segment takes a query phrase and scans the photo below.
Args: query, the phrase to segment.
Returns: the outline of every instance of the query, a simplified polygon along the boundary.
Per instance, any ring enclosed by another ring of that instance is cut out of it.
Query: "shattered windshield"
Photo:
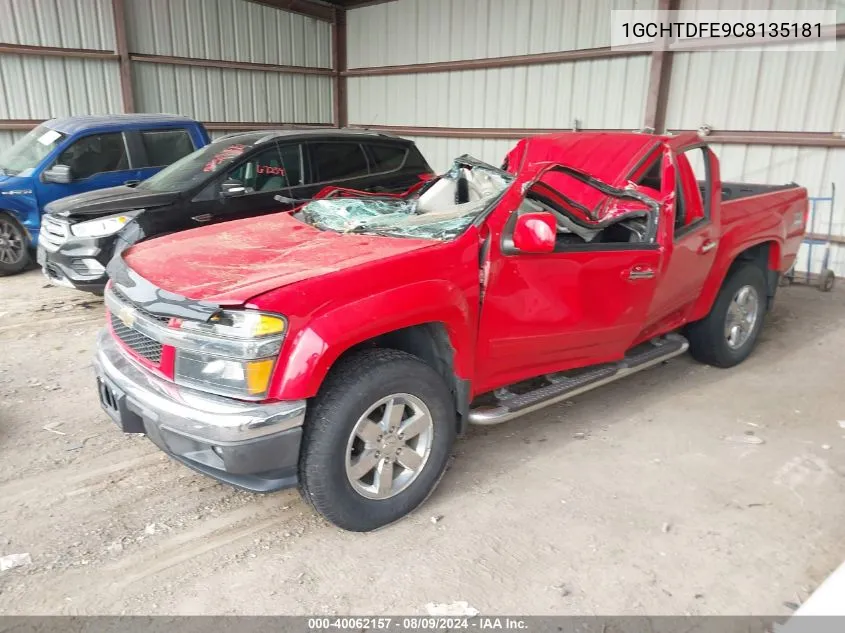
[[[455,161],[450,170],[423,189],[420,195],[407,199],[383,198],[331,198],[314,200],[303,207],[299,216],[305,222],[320,229],[346,233],[360,233],[444,240],[453,239],[463,232],[477,216],[501,194],[513,180],[513,176],[499,169],[467,157]]]

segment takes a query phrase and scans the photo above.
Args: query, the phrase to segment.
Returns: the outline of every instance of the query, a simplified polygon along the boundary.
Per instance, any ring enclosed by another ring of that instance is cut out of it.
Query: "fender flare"
[[[438,322],[444,326],[454,353],[453,368],[457,378],[464,380],[471,379],[474,369],[473,330],[478,308],[469,304],[465,292],[445,280],[428,280],[364,297],[353,303],[335,307],[309,319],[308,325],[285,344],[281,354],[285,364],[275,372],[270,392],[280,399],[301,399],[315,397],[327,374],[340,357],[354,347],[382,335],[405,328]]]
[[[0,207],[0,214],[8,217],[22,229],[27,238],[30,243],[30,247],[34,247],[33,238],[32,234],[29,230],[23,223],[21,217],[13,210],[7,207]]]
[[[763,245],[768,245],[768,253],[766,261],[761,263],[765,265],[764,273],[768,271],[780,271],[782,259],[782,238],[770,235],[750,242],[737,245],[731,251],[730,256],[717,259],[713,266],[700,295],[695,304],[690,316],[690,321],[696,321],[705,317],[710,311],[731,269],[743,254],[756,247]]]

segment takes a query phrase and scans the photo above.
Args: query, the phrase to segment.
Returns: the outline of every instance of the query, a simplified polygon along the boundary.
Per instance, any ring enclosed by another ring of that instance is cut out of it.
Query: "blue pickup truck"
[[[29,265],[32,248],[37,244],[41,218],[45,205],[54,200],[75,194],[120,185],[129,185],[142,181],[180,158],[209,143],[209,136],[202,124],[185,117],[156,114],[81,116],[49,120],[35,128],[13,145],[0,153],[0,276],[19,273]]]

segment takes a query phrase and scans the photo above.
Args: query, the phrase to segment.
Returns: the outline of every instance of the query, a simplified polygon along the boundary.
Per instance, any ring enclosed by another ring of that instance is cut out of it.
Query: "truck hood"
[[[69,218],[82,217],[90,219],[136,209],[162,206],[172,203],[178,196],[179,192],[157,192],[147,191],[125,186],[119,186],[77,194],[63,198],[50,203],[44,208],[47,213]]]
[[[258,218],[251,218],[192,230],[141,243],[123,252],[123,261],[130,271],[162,290],[185,298],[224,306],[242,305],[257,295],[308,279],[440,244],[435,240],[389,237],[322,231],[295,219],[285,212]]]

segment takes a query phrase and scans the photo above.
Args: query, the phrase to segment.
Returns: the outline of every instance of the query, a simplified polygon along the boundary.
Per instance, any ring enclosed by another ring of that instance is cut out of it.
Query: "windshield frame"
[[[67,133],[51,128],[43,123],[36,126],[10,146],[0,153],[0,173],[14,177],[30,177],[36,169],[43,164],[59,149],[69,136]],[[8,155],[12,155],[15,151],[19,152],[26,146],[30,148],[44,147],[48,150],[33,163],[21,168],[3,164],[2,160]],[[48,145],[41,144],[39,139],[50,133],[57,135]]]
[[[311,200],[296,211],[294,217],[305,224],[321,231],[331,231],[339,234],[374,235],[404,239],[420,239],[441,242],[451,242],[461,237],[472,227],[481,223],[498,204],[502,198],[510,189],[516,179],[514,174],[465,154],[455,159],[449,170],[427,182],[408,199],[404,193],[394,196],[364,196],[360,197],[344,196],[346,199],[358,202],[365,198],[370,198],[375,201],[393,202],[400,206],[404,204],[415,204],[422,195],[442,179],[452,177],[461,167],[471,169],[478,168],[489,172],[505,181],[505,186],[486,200],[466,225],[453,235],[446,237],[436,237],[403,233],[403,227],[376,224],[372,226],[361,225],[342,231],[306,220],[303,212],[308,205],[314,202],[320,202],[322,198]],[[437,225],[436,220],[428,225],[421,224],[419,227]]]

